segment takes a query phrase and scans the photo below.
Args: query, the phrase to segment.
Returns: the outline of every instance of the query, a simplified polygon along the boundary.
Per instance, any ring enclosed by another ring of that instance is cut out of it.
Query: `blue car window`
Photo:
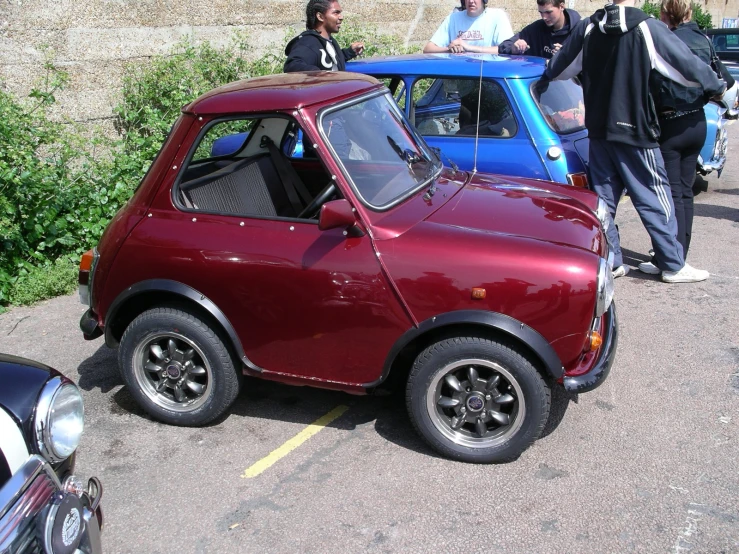
[[[413,121],[423,136],[456,135],[506,138],[517,134],[518,124],[508,98],[500,84],[494,81],[469,78],[420,78],[413,84]]]
[[[557,134],[562,135],[579,131],[585,129],[585,117],[582,87],[575,79],[557,81],[537,81],[532,86],[532,95],[540,111],[550,128]]]

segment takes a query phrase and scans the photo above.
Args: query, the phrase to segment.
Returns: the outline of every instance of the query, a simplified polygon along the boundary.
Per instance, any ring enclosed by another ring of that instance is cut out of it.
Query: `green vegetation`
[[[239,36],[229,48],[219,49],[207,43],[195,45],[187,41],[177,45],[169,55],[156,57],[144,64],[131,64],[125,72],[120,103],[114,111],[118,140],[84,139],[81,130],[71,122],[60,122],[49,116],[57,94],[67,82],[67,75],[48,61],[38,85],[24,100],[0,90],[0,272],[0,313],[9,304],[25,304],[72,291],[76,285],[76,265],[82,252],[96,245],[107,224],[119,208],[131,195],[153,160],[182,107],[210,89],[236,80],[282,72],[284,45],[275,45],[256,60],[248,61],[246,37]],[[365,56],[408,53],[397,38],[380,34],[376,29],[346,21],[339,39],[343,46],[361,40],[365,42]],[[298,34],[290,29],[288,38]]]
[[[708,29],[713,28],[712,18],[710,14],[704,11],[703,7],[697,3],[692,3],[693,12],[692,19],[702,29]],[[641,8],[647,14],[659,19],[660,17],[661,2],[659,1],[646,0]]]

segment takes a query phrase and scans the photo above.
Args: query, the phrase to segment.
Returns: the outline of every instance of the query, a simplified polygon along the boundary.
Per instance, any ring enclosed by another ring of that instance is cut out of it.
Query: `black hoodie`
[[[334,61],[325,47],[330,40],[324,38],[320,33],[314,30],[308,30],[293,38],[287,45],[285,51],[287,58],[283,68],[284,73],[294,72],[323,70],[328,71],[334,70]],[[341,49],[335,38],[331,37],[331,41],[336,55],[335,63],[337,71],[345,71],[345,61],[355,58],[357,54],[350,48]]]
[[[524,53],[527,55],[549,58],[553,56],[555,43],[563,44],[580,21],[581,17],[579,13],[573,10],[565,9],[564,11],[566,20],[564,26],[560,29],[556,31],[547,26],[543,20],[539,20],[525,27],[518,33],[509,39],[502,42],[498,47],[499,54],[514,54],[513,45],[517,40],[522,39],[526,41],[530,48]]]
[[[725,86],[716,76],[712,69],[692,53],[688,47],[661,22],[648,16],[640,9],[618,5],[609,5],[580,22],[560,51],[553,57],[546,70],[545,77],[551,79],[566,79],[580,75],[584,91],[585,122],[590,137],[609,140],[645,148],[658,147],[659,128],[654,101],[650,92],[650,78],[656,72],[668,79],[689,87],[701,87],[708,97],[722,92]]]

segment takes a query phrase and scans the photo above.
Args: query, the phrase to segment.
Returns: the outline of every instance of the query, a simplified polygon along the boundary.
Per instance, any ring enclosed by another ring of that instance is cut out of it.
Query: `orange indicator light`
[[[472,298],[475,299],[482,299],[486,298],[486,289],[478,287],[476,287],[472,289]]]

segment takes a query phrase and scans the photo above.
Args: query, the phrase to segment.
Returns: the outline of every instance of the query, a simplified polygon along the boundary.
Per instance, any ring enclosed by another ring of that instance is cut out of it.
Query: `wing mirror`
[[[359,237],[364,236],[364,232],[358,224],[356,214],[350,203],[345,199],[331,200],[322,205],[320,212],[318,225],[320,230],[327,230],[344,227],[346,236],[355,237]]]

